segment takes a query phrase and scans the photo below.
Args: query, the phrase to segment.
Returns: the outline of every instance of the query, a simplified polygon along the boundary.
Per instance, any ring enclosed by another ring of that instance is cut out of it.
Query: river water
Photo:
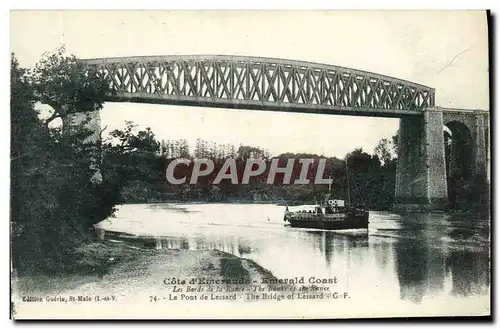
[[[255,261],[279,278],[336,278],[339,290],[348,291],[353,300],[362,301],[367,310],[372,306],[391,308],[399,304],[404,308],[426,304],[431,306],[427,310],[440,307],[445,314],[481,314],[490,309],[490,253],[489,219],[481,216],[464,216],[441,214],[412,214],[403,216],[380,212],[370,212],[370,226],[368,230],[328,231],[287,227],[283,219],[284,208],[275,204],[142,204],[120,206],[115,217],[102,222],[101,227],[107,230],[129,233],[153,239],[155,249],[216,249]]]

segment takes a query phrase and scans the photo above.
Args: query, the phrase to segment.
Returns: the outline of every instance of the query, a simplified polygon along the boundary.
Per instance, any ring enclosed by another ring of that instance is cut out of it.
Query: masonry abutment
[[[441,108],[429,108],[424,110],[423,117],[404,117],[400,118],[398,145],[398,158],[396,174],[396,185],[394,211],[399,212],[413,212],[439,210],[446,210],[448,199],[446,177],[445,155],[443,137],[443,114]]]

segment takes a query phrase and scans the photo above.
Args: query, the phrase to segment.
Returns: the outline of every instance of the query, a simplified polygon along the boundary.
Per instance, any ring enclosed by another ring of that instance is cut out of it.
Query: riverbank
[[[13,275],[13,297],[18,303],[23,296],[42,297],[53,295],[75,295],[90,292],[95,295],[108,295],[112,294],[118,298],[143,295],[147,291],[157,293],[162,290],[167,291],[173,287],[165,284],[165,279],[200,278],[212,280],[243,280],[247,282],[260,282],[271,279],[275,279],[271,273],[253,261],[215,250],[204,250],[200,251],[192,250],[170,249],[157,250],[137,247],[123,241],[113,240],[107,240],[89,244],[81,247],[79,251],[81,258],[80,265],[86,272],[74,273],[54,276],[42,275]]]

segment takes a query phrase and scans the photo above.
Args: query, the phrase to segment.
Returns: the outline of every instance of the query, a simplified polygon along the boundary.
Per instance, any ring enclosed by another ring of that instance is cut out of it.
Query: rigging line
[[[358,184],[357,185],[355,181],[355,185],[358,192],[360,198],[363,205],[365,206],[364,198],[363,197],[360,191]]]
[[[355,179],[353,178],[352,178],[354,185],[355,186],[362,204],[365,206],[366,205],[363,197],[361,193],[358,185]],[[346,162],[346,166],[348,182],[347,180],[348,187],[349,186],[349,182],[350,176],[348,175],[349,169],[347,167],[347,160]],[[349,197],[349,205],[350,203],[350,195]],[[349,187],[348,190],[349,192]]]
[[[349,206],[350,204],[350,195],[349,180],[349,176],[348,161],[346,157],[346,178],[347,194],[347,200]]]

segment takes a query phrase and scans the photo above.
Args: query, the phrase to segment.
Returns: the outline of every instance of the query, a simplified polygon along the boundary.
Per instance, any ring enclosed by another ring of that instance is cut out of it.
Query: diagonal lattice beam
[[[384,116],[397,116],[421,113],[424,108],[434,106],[435,92],[432,88],[407,81],[381,75],[329,65],[305,62],[265,58],[234,56],[160,56],[154,57],[112,58],[83,60],[89,70],[94,70],[110,79],[110,85],[116,93],[109,96],[109,100],[117,100],[203,106],[247,108],[261,109],[266,108],[285,111]]]

